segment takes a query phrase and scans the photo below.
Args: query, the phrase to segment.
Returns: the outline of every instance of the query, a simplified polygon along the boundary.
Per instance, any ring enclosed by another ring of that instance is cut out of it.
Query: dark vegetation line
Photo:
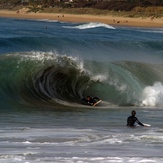
[[[24,5],[42,5],[42,8],[56,7],[67,8],[90,8],[103,10],[118,11],[130,11],[134,9],[136,7],[153,7],[151,6],[158,7],[163,7],[163,0],[76,0],[72,1],[66,0],[60,0],[60,2],[57,0],[6,0],[0,0],[0,9],[11,9],[17,6]]]

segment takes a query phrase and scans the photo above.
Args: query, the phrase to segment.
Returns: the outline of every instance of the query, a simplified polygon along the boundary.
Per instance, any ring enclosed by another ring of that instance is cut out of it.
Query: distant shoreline
[[[115,26],[124,26],[139,27],[158,28],[163,28],[163,18],[153,18],[149,17],[145,18],[135,18],[125,17],[110,15],[99,15],[81,14],[76,14],[58,13],[42,13],[26,12],[25,8],[21,10],[16,11],[4,10],[0,10],[0,17],[13,18],[32,19],[44,19],[55,20],[63,22],[75,22],[77,23],[82,22],[80,23],[89,22],[96,22],[103,23]]]

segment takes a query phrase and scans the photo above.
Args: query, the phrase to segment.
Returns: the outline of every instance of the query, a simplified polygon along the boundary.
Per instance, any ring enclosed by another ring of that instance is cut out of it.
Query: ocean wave
[[[162,80],[161,70],[162,66],[156,66],[149,64],[133,62],[101,62],[86,60],[82,60],[81,58],[57,54],[52,52],[25,52],[23,53],[19,53],[3,55],[0,56],[0,86],[1,102],[4,104],[9,103],[17,103],[22,105],[41,106],[45,105],[51,107],[71,106],[80,107],[82,106],[82,98],[88,95],[93,96],[97,96],[104,101],[104,107],[111,105],[122,106],[138,105],[153,106],[163,105],[161,102],[163,97],[162,84],[163,78]],[[156,93],[152,92],[156,91]]]
[[[114,27],[103,23],[98,23],[90,22],[92,23],[87,23],[75,26],[64,26],[64,28],[70,28],[83,29],[97,28],[101,27],[111,29],[116,29]]]

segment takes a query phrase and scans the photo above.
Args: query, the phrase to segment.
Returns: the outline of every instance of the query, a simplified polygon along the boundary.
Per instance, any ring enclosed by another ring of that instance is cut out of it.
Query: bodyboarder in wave
[[[97,97],[93,97],[87,96],[87,97],[82,99],[82,101],[83,101],[89,105],[94,106],[95,106],[95,105],[98,101],[101,102],[101,100]]]

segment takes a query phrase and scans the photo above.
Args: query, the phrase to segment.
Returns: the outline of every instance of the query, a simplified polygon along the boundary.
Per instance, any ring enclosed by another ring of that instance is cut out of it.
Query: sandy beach
[[[25,11],[27,10],[23,9],[18,11],[0,10],[0,17],[16,18],[31,19],[43,19],[56,20],[66,22],[99,22],[111,25],[122,26],[128,26],[143,27],[162,28],[163,26],[163,18],[149,18],[151,17],[145,18],[136,18],[122,17],[110,15],[97,16],[95,15],[79,15],[71,14],[53,13],[35,13],[31,12],[31,13]]]

